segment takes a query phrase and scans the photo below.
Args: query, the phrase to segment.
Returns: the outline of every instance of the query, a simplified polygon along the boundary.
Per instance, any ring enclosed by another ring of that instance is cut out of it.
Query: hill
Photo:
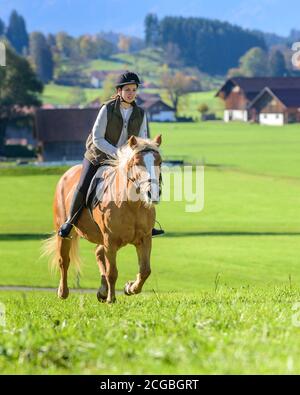
[[[76,62],[69,60],[63,60],[57,64],[57,68],[72,76],[75,71],[79,69],[86,80],[90,81],[91,75],[93,71],[120,72],[127,69],[136,71],[141,77],[146,86],[150,84],[155,88],[140,87],[142,91],[152,93],[159,93],[164,101],[171,105],[171,102],[165,90],[160,88],[161,80],[160,72],[165,60],[162,49],[147,48],[135,53],[120,53],[113,55],[108,59],[101,59],[82,62]],[[170,67],[171,72],[179,71],[185,74],[195,75],[200,81],[202,92],[192,92],[185,95],[180,99],[179,111],[179,115],[192,117],[198,120],[199,116],[197,109],[201,103],[206,103],[209,107],[210,112],[213,112],[222,117],[223,105],[219,99],[214,97],[217,88],[219,88],[223,82],[223,77],[212,77],[193,68],[183,67]],[[46,85],[42,97],[43,102],[56,105],[72,105],[75,101],[78,105],[78,90],[79,88],[82,92],[80,105],[84,105],[99,97],[103,100],[109,98],[103,96],[103,89],[86,88],[78,86],[75,79],[73,87],[52,83]]]

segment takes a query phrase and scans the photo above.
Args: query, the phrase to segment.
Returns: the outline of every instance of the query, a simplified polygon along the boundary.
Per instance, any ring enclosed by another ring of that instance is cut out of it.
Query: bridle
[[[159,175],[159,179],[158,183],[157,181],[158,180],[150,178],[146,180],[140,181],[131,177],[127,175],[128,180],[132,182],[136,190],[136,193],[139,194],[141,190],[141,186],[145,183],[155,184],[157,185],[158,184],[159,190],[159,196],[161,196],[162,188],[162,177],[161,170]],[[147,152],[158,152],[152,149],[147,148],[145,149],[140,151],[140,153]]]

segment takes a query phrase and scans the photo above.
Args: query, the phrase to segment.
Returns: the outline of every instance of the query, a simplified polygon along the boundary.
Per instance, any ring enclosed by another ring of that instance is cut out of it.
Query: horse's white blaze
[[[134,147],[132,147],[128,144],[118,148],[116,157],[106,160],[104,164],[111,166],[115,173],[119,171],[126,177],[128,177],[132,171],[131,178],[136,179],[136,190],[140,189],[140,194],[138,191],[135,196],[130,196],[130,199],[134,199],[135,202],[140,199],[150,206],[154,203],[158,203],[160,199],[159,194],[159,184],[160,170],[158,166],[154,166],[155,154],[149,152],[143,155],[144,161],[144,166],[134,165],[129,171],[123,172],[127,167],[128,162],[137,154],[145,150],[149,149],[156,152],[159,156],[160,152],[156,143],[148,139],[143,139],[136,137],[138,144]],[[139,184],[141,188],[138,188]],[[128,197],[126,194],[126,200]]]
[[[154,161],[154,154],[152,153],[147,153],[144,157],[144,161],[147,171],[147,175],[149,180],[151,180],[151,186],[150,184],[151,190],[150,189],[151,194],[151,200],[155,202],[159,202],[159,181],[156,173],[157,173],[155,168]]]

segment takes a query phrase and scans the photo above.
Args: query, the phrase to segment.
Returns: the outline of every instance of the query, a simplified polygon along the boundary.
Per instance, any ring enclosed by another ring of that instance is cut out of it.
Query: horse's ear
[[[159,135],[155,137],[153,141],[154,141],[155,144],[159,147],[161,145],[162,141],[162,135]]]
[[[136,147],[137,145],[138,144],[136,139],[135,136],[132,135],[129,139],[128,142],[129,145],[132,149]]]

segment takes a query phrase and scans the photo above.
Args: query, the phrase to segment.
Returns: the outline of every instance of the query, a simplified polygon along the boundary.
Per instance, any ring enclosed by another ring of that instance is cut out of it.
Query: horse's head
[[[136,138],[133,136],[129,139],[128,144],[132,151],[132,156],[127,165],[128,178],[129,182],[132,182],[140,199],[148,205],[156,204],[159,203],[161,192],[161,184],[162,180],[161,173],[161,166],[162,160],[159,149],[162,140],[160,135],[152,140]]]

